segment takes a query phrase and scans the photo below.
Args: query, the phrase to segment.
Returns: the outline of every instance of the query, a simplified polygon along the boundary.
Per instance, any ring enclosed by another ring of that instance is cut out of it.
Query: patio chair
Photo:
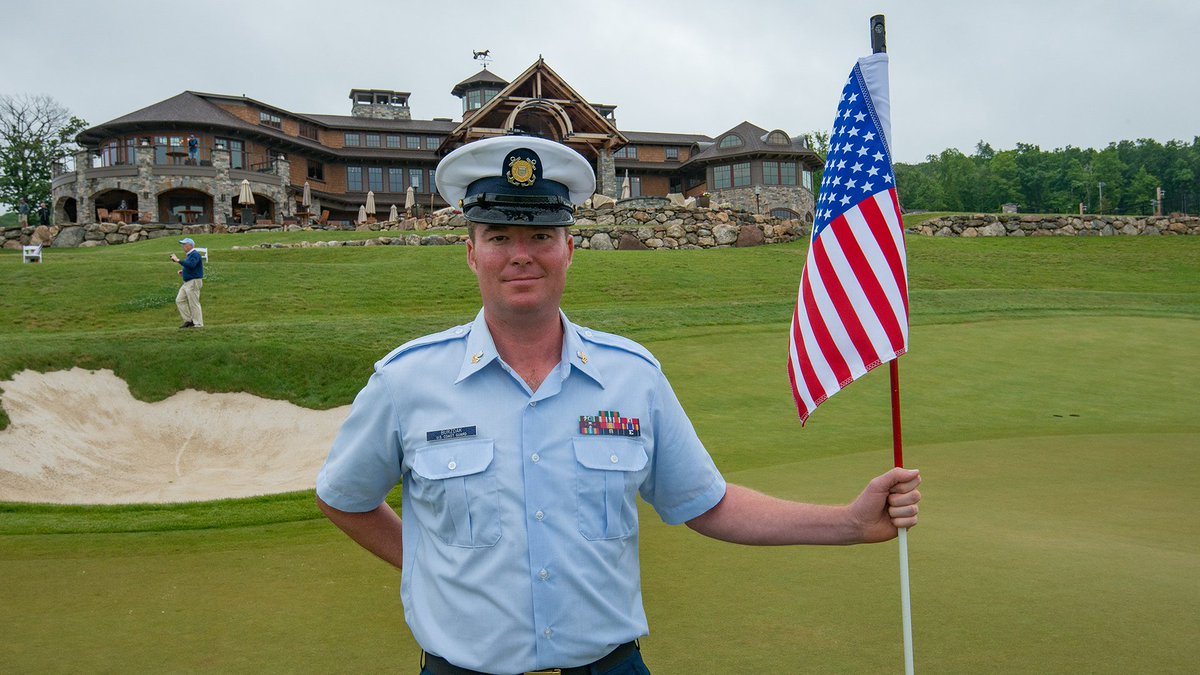
[[[42,263],[42,245],[26,245],[22,247],[22,259],[23,263]]]
[[[107,209],[103,208],[97,208],[97,215],[98,221],[103,223],[108,222],[113,222],[112,217]]]
[[[202,259],[206,262],[208,262],[208,248],[194,247],[194,250],[200,253]]]
[[[328,222],[330,214],[330,210],[322,210],[320,217],[316,221],[316,225],[326,225]]]

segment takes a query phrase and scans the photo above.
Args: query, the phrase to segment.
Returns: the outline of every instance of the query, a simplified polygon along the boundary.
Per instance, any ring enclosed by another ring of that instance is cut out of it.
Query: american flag
[[[830,147],[817,201],[813,229],[791,327],[788,373],[802,425],[818,405],[862,375],[908,351],[908,310],[906,257],[900,212],[889,150],[890,131],[886,52],[859,59],[843,89],[830,138]]]

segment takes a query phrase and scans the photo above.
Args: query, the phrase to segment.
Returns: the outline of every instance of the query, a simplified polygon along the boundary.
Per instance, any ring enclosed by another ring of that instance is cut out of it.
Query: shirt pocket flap
[[[441,444],[417,449],[412,464],[413,471],[424,478],[434,480],[439,480],[470,475],[482,472],[492,463],[494,452],[493,440],[474,440],[470,441]]]
[[[648,460],[645,448],[641,441],[632,438],[610,437],[600,437],[596,438],[574,438],[573,443],[577,462],[588,469],[635,472],[644,468]]]

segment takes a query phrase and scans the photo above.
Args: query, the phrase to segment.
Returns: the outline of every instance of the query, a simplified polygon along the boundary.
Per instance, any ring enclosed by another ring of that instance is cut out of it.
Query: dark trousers
[[[591,675],[650,675],[650,672],[646,666],[641,656],[640,650],[635,650],[629,658],[604,671],[598,671],[593,668]],[[430,671],[423,669],[419,675],[433,675]]]

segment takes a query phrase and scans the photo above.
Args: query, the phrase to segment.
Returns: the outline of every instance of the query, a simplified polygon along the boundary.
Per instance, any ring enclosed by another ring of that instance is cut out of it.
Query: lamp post
[[[756,204],[756,213],[761,214],[760,196],[761,194],[761,186],[755,185],[754,192]]]
[[[1105,184],[1102,180],[1098,182],[1099,196],[1099,202],[1098,209],[1099,213],[1103,214],[1103,188]]]

